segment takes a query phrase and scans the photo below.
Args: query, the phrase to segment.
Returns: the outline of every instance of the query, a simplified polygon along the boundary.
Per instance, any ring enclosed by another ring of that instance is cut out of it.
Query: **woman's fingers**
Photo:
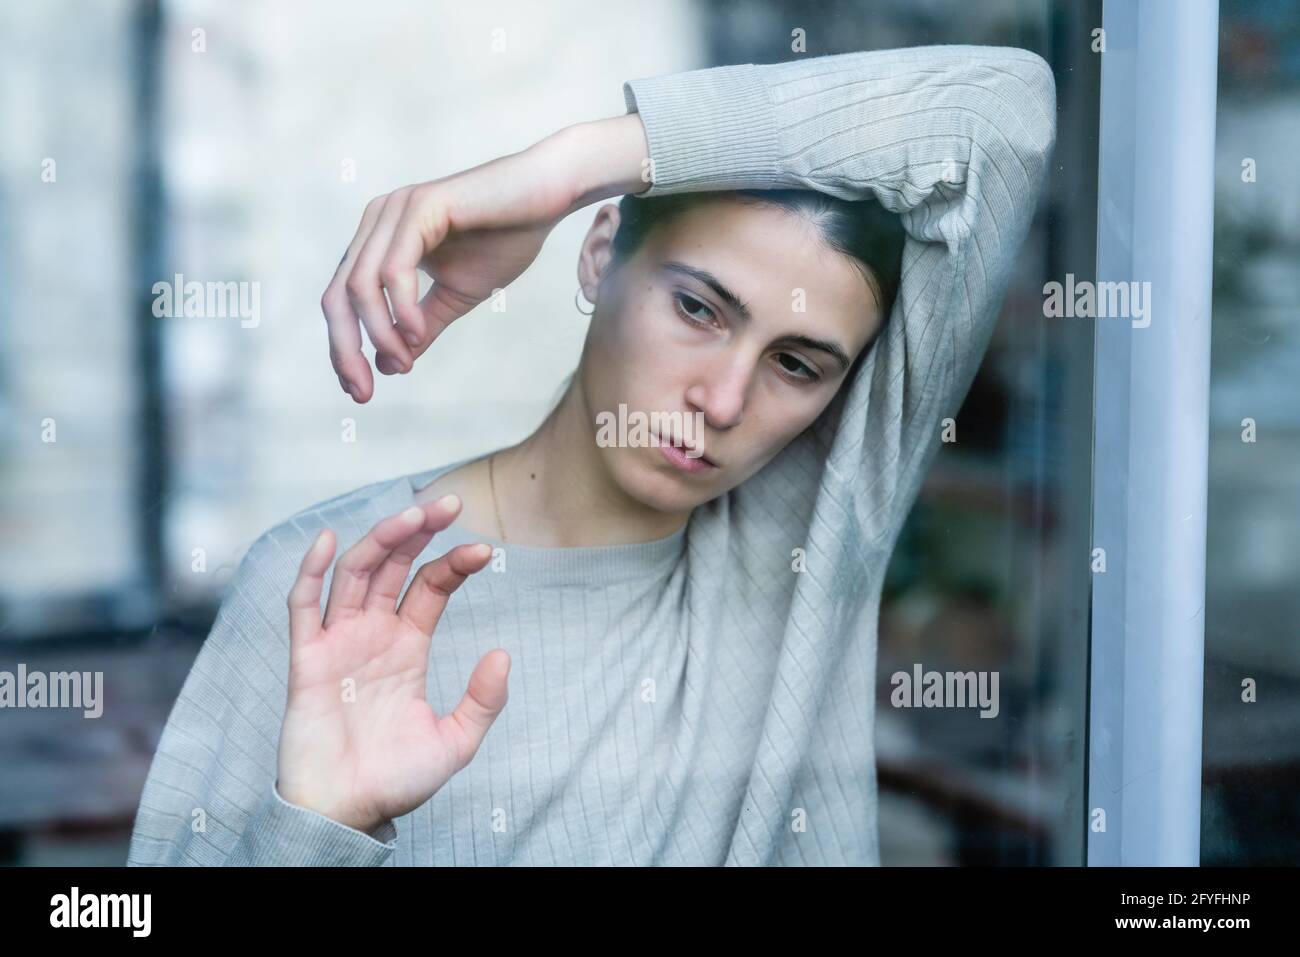
[[[430,339],[429,321],[418,299],[419,264],[426,255],[442,243],[449,228],[449,219],[445,203],[439,197],[436,187],[423,185],[411,188],[379,269],[379,276],[392,307],[394,319],[404,339],[416,357],[425,350]],[[436,328],[432,332],[434,338],[442,329]]]
[[[322,627],[320,605],[324,573],[328,568],[334,553],[335,543],[333,532],[327,528],[320,532],[305,554],[300,564],[299,573],[287,596],[289,614],[291,647],[310,640],[318,635]]]
[[[413,362],[408,345],[402,338],[394,322],[379,273],[395,229],[406,204],[410,189],[402,189],[390,193],[374,226],[362,247],[345,285],[352,306],[364,325],[376,350],[376,367],[386,373],[409,371]]]
[[[336,621],[356,616],[360,613],[371,583],[371,577],[389,556],[393,550],[422,528],[425,520],[425,512],[420,506],[411,506],[403,511],[380,521],[370,531],[339,558],[334,569],[323,625],[327,629]]]
[[[419,266],[444,243],[451,227],[451,200],[435,186],[427,184],[413,188],[393,235],[381,274],[391,276],[392,282],[385,280],[385,287],[392,302],[396,320],[412,350],[413,358],[418,359],[453,321],[465,315],[482,302],[482,297],[457,292],[438,279],[417,303]]]
[[[455,494],[449,494],[433,502],[425,503],[420,506],[425,512],[425,519],[419,531],[413,534],[395,548],[372,576],[369,590],[363,603],[365,610],[376,609],[394,613],[398,597],[407,579],[411,565],[424,549],[435,534],[450,525],[460,510],[461,502]]]
[[[454,711],[438,720],[439,730],[454,742],[457,756],[457,771],[461,770],[472,760],[492,723],[503,709],[508,699],[508,686],[507,681],[510,664],[509,655],[502,649],[495,649],[483,657],[473,671],[466,691]]]
[[[384,197],[376,197],[367,204],[356,233],[321,299],[321,307],[327,323],[330,346],[330,359],[342,386],[360,402],[367,401],[373,389],[373,378],[369,364],[362,350],[360,323],[347,294],[346,285],[360,251],[378,219],[384,204]]]
[[[457,546],[438,559],[425,564],[418,570],[398,608],[398,615],[423,633],[431,636],[450,596],[469,576],[485,567],[492,554],[490,546],[483,544]]]

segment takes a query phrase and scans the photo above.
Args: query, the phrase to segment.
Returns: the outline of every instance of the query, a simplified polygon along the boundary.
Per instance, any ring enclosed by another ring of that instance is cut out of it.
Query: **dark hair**
[[[905,233],[898,215],[887,210],[874,198],[849,201],[810,189],[748,190],[698,191],[643,198],[628,193],[619,202],[620,224],[611,245],[616,263],[624,262],[635,253],[653,227],[705,201],[732,198],[745,202],[769,204],[803,216],[812,222],[827,245],[852,259],[874,292],[880,307],[881,325],[858,356],[864,356],[887,322],[899,289]]]

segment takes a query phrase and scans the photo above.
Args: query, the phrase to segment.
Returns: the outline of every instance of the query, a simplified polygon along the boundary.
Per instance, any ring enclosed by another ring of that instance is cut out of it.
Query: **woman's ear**
[[[588,301],[596,304],[599,286],[608,273],[614,261],[613,241],[619,226],[620,216],[617,204],[606,204],[599,208],[581,246],[578,264],[578,277],[581,290]]]

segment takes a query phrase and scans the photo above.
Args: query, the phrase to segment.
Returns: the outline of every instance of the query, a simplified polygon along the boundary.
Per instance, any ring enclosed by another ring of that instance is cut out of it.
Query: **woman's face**
[[[597,452],[614,483],[628,496],[658,511],[687,511],[726,492],[756,473],[817,418],[846,380],[848,368],[883,320],[870,287],[853,261],[825,244],[811,221],[783,209],[722,198],[704,202],[652,228],[636,254],[613,270],[611,243],[619,221],[617,205],[602,206],[584,242],[578,272],[585,296],[596,304],[577,379],[578,394],[593,424],[617,422],[623,405],[628,440],[636,441],[633,418],[640,413],[653,432],[652,412],[682,414],[658,420],[659,433],[682,423],[675,440],[703,456],[681,455],[676,462],[656,445],[608,445],[618,426],[597,435]]]

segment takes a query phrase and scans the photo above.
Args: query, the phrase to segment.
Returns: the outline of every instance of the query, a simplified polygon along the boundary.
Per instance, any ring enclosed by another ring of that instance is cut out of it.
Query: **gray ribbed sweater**
[[[495,646],[510,652],[509,702],[471,763],[418,809],[368,835],[281,800],[273,788],[288,666],[287,594],[304,553],[323,526],[336,530],[340,553],[449,466],[365,486],[302,511],[258,537],[244,558],[164,730],[141,800],[127,862],[134,865],[185,864],[878,864],[877,797],[873,740],[876,634],[881,585],[892,548],[940,440],[940,419],[956,413],[988,343],[1011,265],[1031,219],[1055,135],[1055,90],[1050,68],[1031,52],[1007,48],[932,46],[828,56],[780,64],[728,66],[630,81],[623,87],[628,109],[641,113],[655,170],[648,196],[703,189],[803,187],[850,199],[874,196],[901,216],[907,235],[900,298],[879,341],[818,421],[743,485],[695,510],[685,528],[657,542],[591,548],[503,547],[504,570],[475,574],[451,599],[432,642],[427,696],[439,714],[455,706],[476,661]],[[456,526],[435,537],[414,568],[460,542],[477,541]]]

